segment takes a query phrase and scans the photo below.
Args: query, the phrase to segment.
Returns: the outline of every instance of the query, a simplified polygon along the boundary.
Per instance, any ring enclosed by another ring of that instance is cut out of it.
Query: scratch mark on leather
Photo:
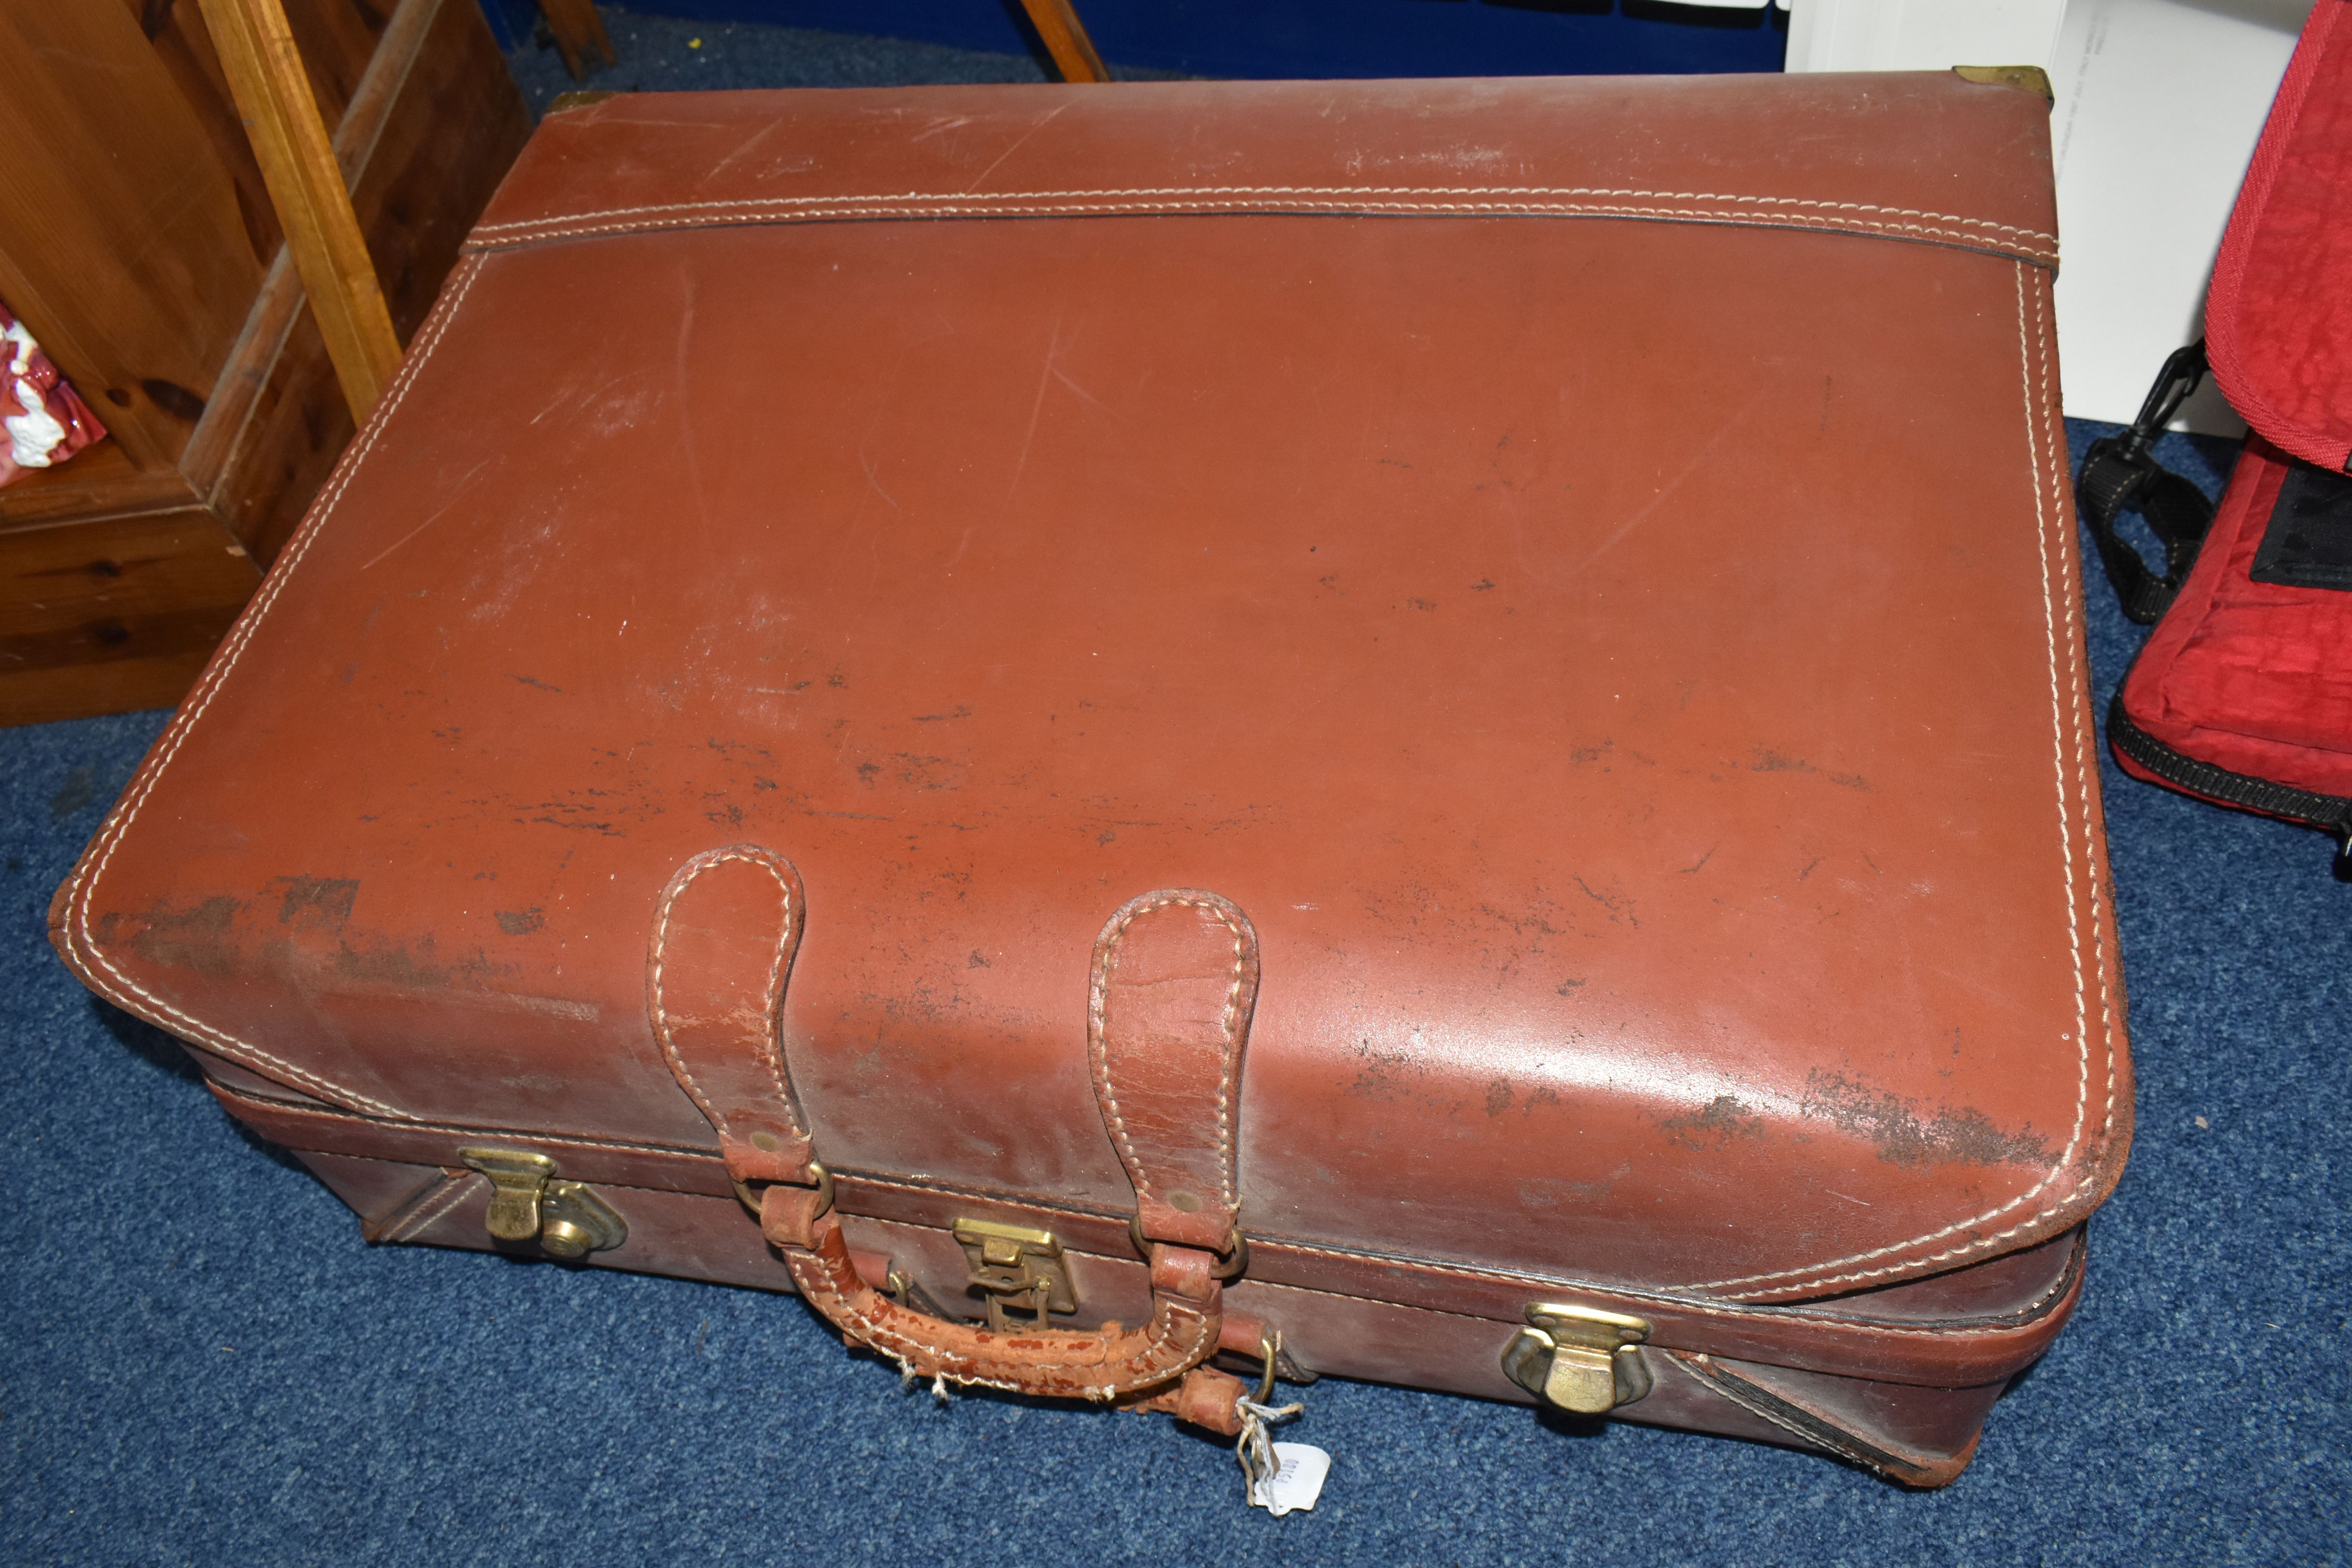
[[[1639,528],[1692,475],[1708,463],[1716,450],[1772,390],[1769,386],[1759,388],[1738,409],[1722,422],[1713,436],[1691,456],[1685,464],[1644,503],[1572,569],[1570,576],[1590,568]]]
[[[705,179],[713,178],[743,157],[756,145],[778,130],[790,123],[785,118],[778,117],[759,128],[709,170]]]
[[[960,115],[942,116],[934,121],[930,126],[908,139],[910,143],[918,142],[971,123],[973,117]]]
[[[675,373],[678,396],[679,442],[695,500],[697,520],[708,530],[710,513],[697,453],[690,404],[689,348],[697,310],[698,283],[690,268],[680,268],[685,294],[676,339]]]
[[[884,487],[880,485],[874,464],[861,445],[858,454],[860,463],[872,492],[878,495],[897,511],[903,512],[903,509]]]
[[[456,507],[472,479],[485,468],[495,462],[503,462],[503,454],[495,454],[478,463],[458,480],[456,490],[448,500],[415,526],[361,566],[360,572],[365,572],[412,541]]]
[[[1058,368],[1049,366],[1052,375],[1083,401],[1108,414],[1116,412]]]
[[[1040,131],[1066,110],[1070,105],[1066,102],[1054,108],[1034,123],[964,188],[964,195],[970,195],[1000,166]]]
[[[1061,351],[1059,329],[1061,319],[1058,310],[1049,331],[1048,344],[1023,442],[1003,505],[1009,509],[1025,468],[1042,413],[1043,404],[1050,381],[1056,373],[1055,362]],[[970,542],[971,526],[967,524],[950,564],[961,560]]]

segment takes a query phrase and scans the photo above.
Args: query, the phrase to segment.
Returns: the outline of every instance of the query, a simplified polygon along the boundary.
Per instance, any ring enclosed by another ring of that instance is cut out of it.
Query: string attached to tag
[[[1244,1476],[1247,1504],[1264,1508],[1276,1517],[1313,1509],[1329,1468],[1330,1457],[1319,1448],[1306,1445],[1272,1442],[1269,1427],[1304,1414],[1302,1401],[1277,1407],[1270,1404],[1280,1342],[1279,1332],[1260,1342],[1265,1369],[1255,1396],[1236,1399],[1235,1408],[1242,1424],[1234,1452]]]

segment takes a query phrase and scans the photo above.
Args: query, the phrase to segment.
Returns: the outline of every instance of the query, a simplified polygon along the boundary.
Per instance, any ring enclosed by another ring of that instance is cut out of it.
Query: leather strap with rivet
[[[734,846],[697,856],[679,868],[657,900],[648,969],[648,1016],[674,1077],[718,1131],[727,1168],[806,1300],[846,1335],[922,1379],[1097,1401],[1143,1402],[1226,1435],[1238,1430],[1239,1380],[1204,1366],[1225,1328],[1221,1279],[1238,1259],[1236,1155],[1240,1071],[1258,978],[1255,933],[1234,905],[1213,893],[1167,889],[1131,900],[1107,924],[1094,949],[1087,1025],[1089,1062],[1103,1121],[1137,1193],[1136,1226],[1150,1260],[1153,1316],[1139,1328],[992,1330],[918,1312],[875,1288],[853,1260],[781,1046],[782,1001],[804,918],[800,879],[789,861],[759,846]]]

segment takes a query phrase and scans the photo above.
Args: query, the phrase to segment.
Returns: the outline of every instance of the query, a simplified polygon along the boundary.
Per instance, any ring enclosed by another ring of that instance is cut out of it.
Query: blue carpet
[[[2138,1139],[2122,1188],[2093,1225],[2091,1280],[2074,1324],[1996,1410],[1977,1464],[1948,1491],[1914,1495],[1816,1456],[1626,1426],[1575,1432],[1525,1409],[1327,1379],[1291,1434],[1337,1455],[1322,1505],[1279,1521],[1244,1508],[1229,1453],[1169,1422],[981,1397],[939,1405],[840,1342],[790,1297],[360,1242],[353,1218],[302,1170],[229,1123],[169,1040],[84,994],[47,948],[43,908],[164,718],[145,714],[0,732],[0,990],[19,1039],[0,1106],[0,1562],[34,1564],[486,1564],[873,1562],[1754,1564],[2342,1563],[2352,1435],[2346,1359],[2352,1245],[2347,1235],[2345,1039],[2352,1015],[2352,890],[2331,881],[2318,836],[2203,805],[2106,772],[2108,818],[2139,1076]],[[1036,78],[1029,61],[928,49],[919,59],[815,34],[781,39],[612,15],[625,65],[593,86]],[[2100,711],[2140,638],[2096,582],[2086,595]],[[2213,450],[2173,437],[2167,458],[2211,485]],[[539,102],[557,87],[545,55],[515,60]]]

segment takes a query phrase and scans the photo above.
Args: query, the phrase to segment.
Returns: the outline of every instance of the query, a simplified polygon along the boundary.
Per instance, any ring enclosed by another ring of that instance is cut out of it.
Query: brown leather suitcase
[[[1061,87],[618,97],[551,116],[507,181],[380,409],[53,906],[55,942],[93,989],[186,1040],[231,1113],[301,1156],[385,1240],[497,1249],[789,1290],[914,1377],[1172,1408],[1218,1430],[1276,1331],[1284,1365],[1816,1447],[1919,1486],[1957,1475],[2003,1385],[2052,1342],[2081,1289],[2084,1222],[2121,1172],[2132,1104],[2089,717],[2050,312],[2055,243],[2044,101],[2012,84],[1932,75]]]

